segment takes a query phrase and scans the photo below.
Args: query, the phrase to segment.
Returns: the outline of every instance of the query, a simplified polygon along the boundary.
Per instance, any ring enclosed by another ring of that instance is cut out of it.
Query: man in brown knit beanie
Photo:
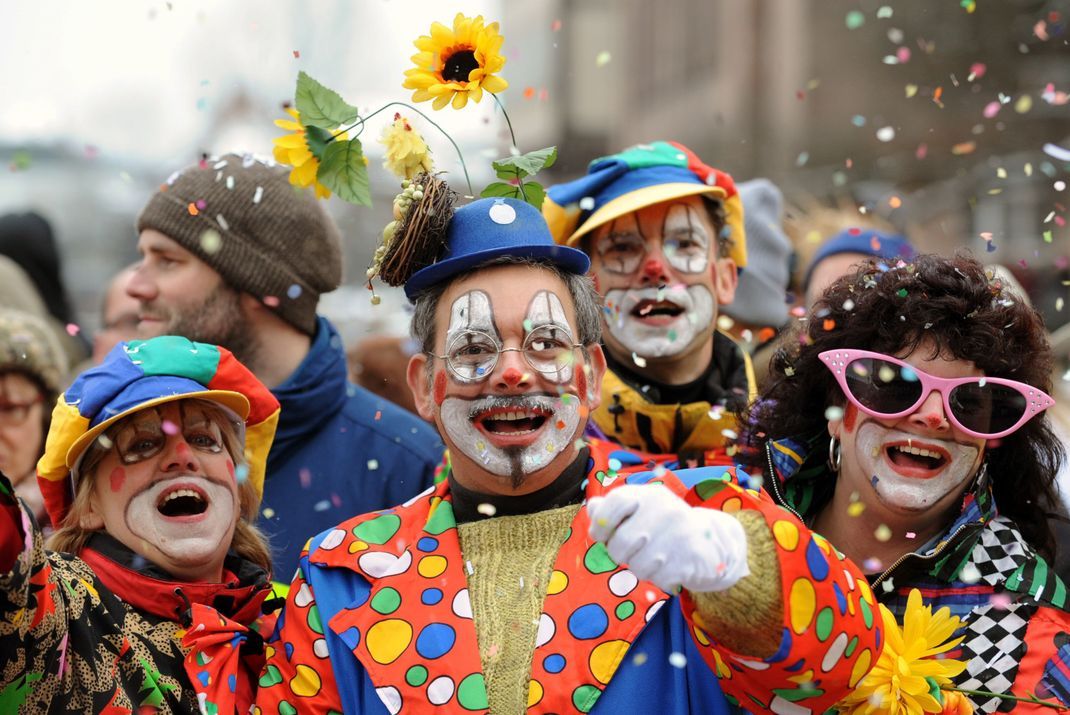
[[[293,572],[301,545],[325,523],[402,501],[430,485],[443,446],[434,431],[418,418],[348,382],[343,342],[332,325],[316,313],[319,296],[338,287],[343,276],[339,229],[311,192],[290,185],[285,168],[253,157],[230,154],[203,160],[172,175],[149,200],[138,219],[140,262],[127,284],[127,292],[140,303],[138,331],[143,338],[169,333],[228,348],[272,390],[282,406],[279,427],[268,461],[261,525],[270,536],[275,556],[275,571],[285,579]]]

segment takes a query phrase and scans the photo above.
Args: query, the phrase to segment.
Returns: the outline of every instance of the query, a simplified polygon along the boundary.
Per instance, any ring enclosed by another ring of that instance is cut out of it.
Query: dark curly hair
[[[830,405],[844,406],[845,399],[832,374],[818,358],[820,352],[840,348],[864,349],[891,354],[909,353],[931,340],[935,357],[942,354],[973,362],[987,376],[1018,380],[1050,393],[1053,356],[1040,315],[986,272],[982,264],[964,254],[949,258],[921,254],[913,260],[890,268],[886,263],[869,262],[829,287],[808,316],[775,354],[771,363],[770,385],[740,421],[748,427],[744,437],[748,462],[761,465],[760,446],[767,437],[811,439],[827,429],[826,409]],[[1062,447],[1044,415],[1033,419],[985,453],[998,511],[1014,520],[1024,537],[1042,554],[1050,557],[1056,544],[1045,517],[1045,508],[1059,503],[1053,484],[1064,454]]]

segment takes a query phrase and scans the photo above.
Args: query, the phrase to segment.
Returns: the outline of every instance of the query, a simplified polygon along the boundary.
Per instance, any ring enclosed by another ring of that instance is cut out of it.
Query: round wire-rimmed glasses
[[[552,375],[570,367],[573,362],[573,350],[584,346],[575,342],[569,332],[557,326],[540,326],[528,333],[521,348],[503,347],[499,340],[490,334],[480,330],[469,330],[455,334],[447,344],[445,353],[441,355],[430,352],[426,354],[444,360],[451,374],[464,381],[477,381],[485,379],[495,370],[501,352],[520,352],[530,367],[541,374]]]

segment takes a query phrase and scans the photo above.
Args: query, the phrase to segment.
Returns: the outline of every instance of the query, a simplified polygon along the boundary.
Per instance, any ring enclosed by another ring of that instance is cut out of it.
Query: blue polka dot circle
[[[587,640],[597,638],[604,634],[608,626],[608,616],[602,607],[597,604],[588,604],[577,609],[568,619],[568,630],[576,639]]]
[[[550,673],[558,673],[562,671],[566,664],[566,660],[561,654],[553,654],[546,657],[543,664],[546,671]]]
[[[443,594],[441,590],[436,588],[428,588],[423,591],[421,595],[421,602],[425,605],[434,605],[438,603],[442,600]]]
[[[423,537],[418,540],[417,545],[418,550],[426,553],[434,551],[438,548],[438,540],[431,537]]]
[[[441,657],[450,651],[454,645],[456,636],[453,628],[446,624],[434,623],[428,625],[421,630],[416,642],[416,651],[422,658],[433,659]]]

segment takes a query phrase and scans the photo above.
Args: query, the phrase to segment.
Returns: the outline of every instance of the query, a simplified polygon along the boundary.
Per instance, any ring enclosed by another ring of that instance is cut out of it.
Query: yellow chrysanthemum
[[[924,606],[918,589],[911,589],[901,630],[892,613],[885,606],[880,605],[884,626],[885,644],[877,663],[858,685],[853,693],[836,705],[839,710],[859,715],[878,713],[899,714],[940,713],[944,706],[934,695],[936,690],[952,686],[952,678],[960,674],[967,665],[962,661],[934,658],[961,643],[962,637],[948,641],[960,624],[960,619],[950,615],[950,609],[943,607],[933,614],[931,606]]]
[[[413,179],[419,172],[433,173],[433,164],[427,144],[419,133],[413,129],[407,119],[399,114],[395,114],[393,123],[384,128],[380,141],[386,148],[384,167],[402,179]]]
[[[293,166],[289,178],[290,184],[301,187],[314,186],[317,198],[328,198],[331,194],[330,190],[316,179],[320,163],[309,147],[305,127],[301,124],[299,113],[294,107],[284,110],[293,117],[293,121],[284,119],[274,120],[277,126],[292,133],[273,139],[273,153],[276,161]],[[346,133],[338,134],[338,139],[343,140],[347,138]]]
[[[452,30],[438,22],[433,23],[430,36],[422,36],[414,42],[419,52],[411,57],[415,67],[406,71],[403,87],[414,90],[412,99],[416,102],[433,100],[433,108],[439,110],[451,102],[454,109],[462,109],[469,99],[479,103],[484,91],[496,94],[506,89],[509,83],[495,74],[503,68],[505,60],[500,51],[504,38],[499,34],[497,21],[485,26],[482,15],[471,19],[458,12],[454,20]]]

